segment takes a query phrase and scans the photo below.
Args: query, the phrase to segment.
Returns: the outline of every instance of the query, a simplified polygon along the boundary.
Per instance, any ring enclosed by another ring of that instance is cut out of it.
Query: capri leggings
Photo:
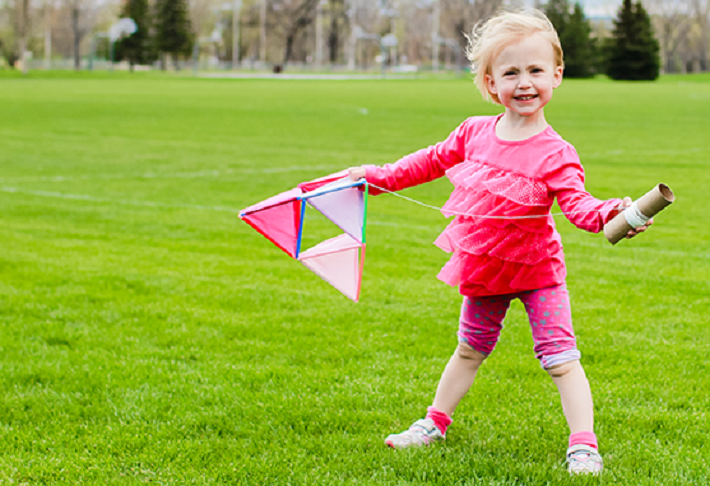
[[[546,369],[571,361],[580,359],[581,355],[577,348],[571,318],[569,295],[565,283],[537,290],[502,295],[479,297],[465,297],[462,307],[458,336],[460,341],[464,342],[483,354],[488,355],[492,352],[499,338],[505,316],[512,300],[518,298],[523,302],[530,322],[536,358],[540,360],[542,367]]]

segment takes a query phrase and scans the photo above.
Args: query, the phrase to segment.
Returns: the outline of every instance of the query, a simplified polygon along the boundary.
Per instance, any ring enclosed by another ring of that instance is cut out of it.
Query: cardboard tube
[[[653,217],[669,205],[674,202],[675,196],[669,187],[661,183],[636,201],[637,207],[640,212],[649,219]],[[635,229],[627,221],[623,210],[603,227],[604,234],[608,241],[613,245],[625,237],[629,230]]]

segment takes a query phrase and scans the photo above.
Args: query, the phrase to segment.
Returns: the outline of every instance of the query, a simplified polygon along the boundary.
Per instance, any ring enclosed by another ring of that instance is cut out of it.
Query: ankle
[[[585,445],[590,447],[594,449],[594,450],[598,450],[598,445],[597,438],[594,432],[588,431],[583,431],[571,434],[570,433],[569,442],[569,447],[572,447],[576,445]]]
[[[449,415],[444,412],[442,412],[433,406],[427,407],[427,413],[426,417],[432,420],[436,426],[440,431],[442,435],[445,435],[448,427],[453,421]]]

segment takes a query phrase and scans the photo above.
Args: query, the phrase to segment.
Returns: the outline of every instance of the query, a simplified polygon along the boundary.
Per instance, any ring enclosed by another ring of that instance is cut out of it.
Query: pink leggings
[[[499,338],[505,316],[512,300],[518,298],[523,302],[530,322],[534,344],[534,351],[543,368],[547,369],[571,361],[580,359],[581,355],[577,348],[572,323],[569,296],[565,283],[537,290],[502,295],[479,297],[465,297],[462,308],[458,336],[460,341],[465,342],[473,348],[487,356],[492,352]]]

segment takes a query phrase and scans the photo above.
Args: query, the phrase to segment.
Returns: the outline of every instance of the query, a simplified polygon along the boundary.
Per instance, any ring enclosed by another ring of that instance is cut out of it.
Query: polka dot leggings
[[[523,302],[531,325],[535,354],[545,369],[581,358],[577,348],[572,323],[569,296],[565,283],[559,285],[531,291],[503,295],[480,297],[464,297],[458,334],[459,340],[465,342],[478,351],[487,355],[492,352],[499,338],[505,316],[512,300],[518,298]]]

